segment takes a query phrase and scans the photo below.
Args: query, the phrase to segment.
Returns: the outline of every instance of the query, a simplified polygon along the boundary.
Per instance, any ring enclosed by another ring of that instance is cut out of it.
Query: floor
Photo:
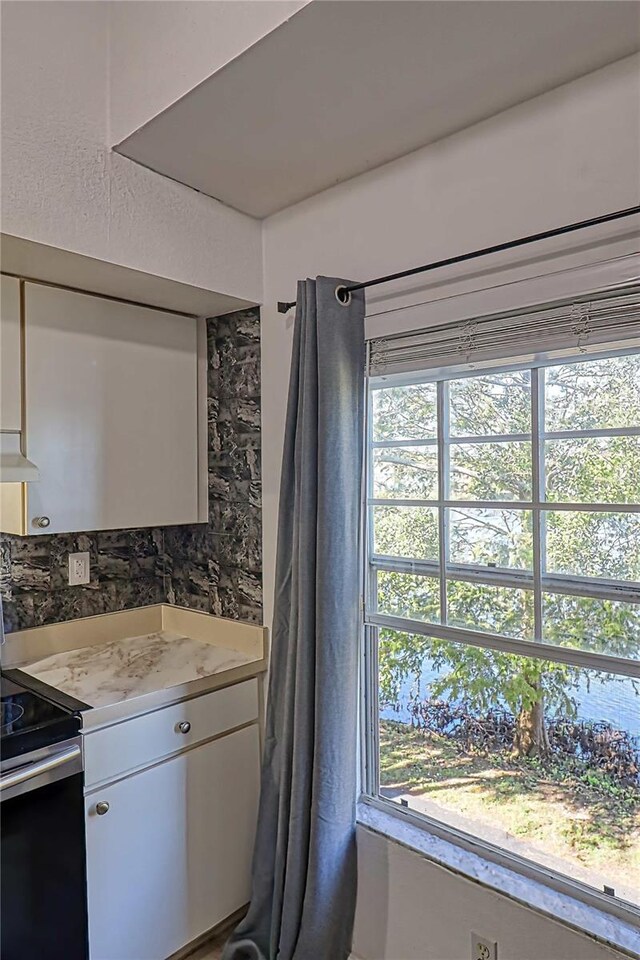
[[[222,953],[222,949],[230,931],[226,931],[225,933],[203,945],[194,953],[189,955],[185,960],[220,960]]]

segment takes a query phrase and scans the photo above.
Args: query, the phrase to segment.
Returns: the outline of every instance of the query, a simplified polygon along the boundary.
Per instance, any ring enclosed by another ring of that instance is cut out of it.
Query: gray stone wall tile
[[[35,625],[34,604],[34,593],[14,593],[7,599],[3,599],[3,609],[5,629],[7,633],[33,626]]]
[[[165,589],[163,579],[143,577],[137,579],[115,581],[115,609],[120,610],[165,602]]]
[[[92,589],[85,586],[75,587],[68,587],[47,593],[43,592],[34,595],[33,599],[34,605],[33,612],[34,626],[39,626],[74,619],[97,615],[117,609],[115,585],[111,583],[102,585],[100,589]]]
[[[256,540],[261,539],[261,510],[248,501],[243,503],[224,501],[217,501],[210,505],[210,527],[216,533],[234,536],[241,540],[248,538]]]

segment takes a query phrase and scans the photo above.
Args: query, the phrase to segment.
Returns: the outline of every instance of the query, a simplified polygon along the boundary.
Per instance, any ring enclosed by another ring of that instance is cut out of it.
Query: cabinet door
[[[197,522],[198,518],[198,335],[197,320],[92,296],[34,284],[26,284],[26,436],[28,457],[40,466],[40,481],[27,487],[27,525],[29,533],[82,531]],[[43,530],[34,525],[35,517],[47,516],[51,523]]]
[[[20,287],[19,280],[11,277],[1,276],[0,282],[0,430],[5,431],[21,431],[21,372]]]
[[[199,747],[86,797],[90,960],[163,960],[234,912],[250,899],[250,867],[257,812],[259,781],[259,726],[253,725]],[[108,812],[98,816],[95,805],[108,802]]]

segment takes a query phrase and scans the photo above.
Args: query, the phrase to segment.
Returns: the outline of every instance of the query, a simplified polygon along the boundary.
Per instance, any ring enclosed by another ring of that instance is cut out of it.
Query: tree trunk
[[[549,753],[550,747],[544,716],[544,703],[541,689],[539,699],[528,709],[521,709],[516,720],[516,727],[514,743],[514,747],[518,756],[538,757]]]

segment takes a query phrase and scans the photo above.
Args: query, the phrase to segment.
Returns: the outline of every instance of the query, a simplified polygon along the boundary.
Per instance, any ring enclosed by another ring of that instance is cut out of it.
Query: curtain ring
[[[351,294],[349,290],[343,285],[338,285],[335,290],[335,294],[336,298],[341,305],[348,305],[351,300]]]

